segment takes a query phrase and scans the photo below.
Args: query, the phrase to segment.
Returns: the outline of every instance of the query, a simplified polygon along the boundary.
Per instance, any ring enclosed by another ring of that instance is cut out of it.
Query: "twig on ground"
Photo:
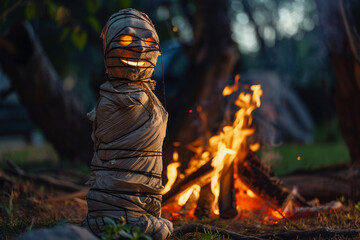
[[[268,201],[266,201],[267,205],[271,207],[271,208],[279,213],[283,218],[284,219],[291,225],[297,229],[297,230],[301,230],[301,228],[300,228],[290,220],[280,211],[275,207]]]
[[[40,182],[54,186],[59,189],[61,189],[67,191],[81,191],[88,190],[88,188],[87,187],[78,185],[68,181],[63,180],[59,180],[48,176],[42,176],[29,173],[26,172],[9,159],[6,160],[6,161],[10,168],[10,171],[14,174],[26,179],[30,179],[31,180]]]
[[[60,196],[53,198],[50,199],[50,201],[58,202],[61,201],[65,201],[70,200],[76,198],[81,198],[79,199],[86,197],[87,193],[88,193],[88,189],[85,189],[72,193]]]
[[[176,228],[175,229],[172,235],[175,236],[179,236],[184,235],[188,233],[198,232],[205,233],[209,233],[218,234],[226,238],[228,238],[236,240],[263,240],[263,238],[253,237],[240,234],[236,233],[216,227],[204,225],[202,224],[187,224]]]

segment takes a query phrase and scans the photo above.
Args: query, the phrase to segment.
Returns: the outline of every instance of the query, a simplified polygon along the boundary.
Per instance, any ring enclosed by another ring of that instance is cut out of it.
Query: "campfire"
[[[291,191],[283,187],[281,183],[254,153],[260,148],[260,143],[247,144],[247,139],[256,131],[252,124],[252,112],[261,105],[262,90],[260,85],[251,85],[246,92],[240,92],[234,103],[238,108],[232,123],[223,127],[221,131],[209,138],[205,145],[200,139],[187,147],[195,153],[188,163],[187,169],[181,174],[179,170],[181,163],[177,149],[181,143],[174,142],[173,162],[167,166],[167,176],[168,180],[163,191],[163,212],[170,215],[173,220],[181,216],[190,218],[201,217],[212,217],[219,216],[223,218],[251,218],[271,223],[275,223],[282,219],[287,219],[298,215],[299,207],[307,207],[308,212],[314,211],[296,191],[296,189]],[[223,97],[238,93],[240,75],[236,75],[234,85],[224,87],[223,92]],[[339,206],[332,205],[315,209],[316,212]],[[198,107],[197,111],[202,111]]]

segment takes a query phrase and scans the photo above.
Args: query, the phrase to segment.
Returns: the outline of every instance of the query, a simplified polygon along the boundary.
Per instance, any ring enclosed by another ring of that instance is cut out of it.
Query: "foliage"
[[[200,240],[220,240],[221,238],[220,232],[213,233],[213,232],[206,230],[204,234],[202,236],[201,234]]]
[[[360,213],[360,201],[355,205],[355,209],[359,211]]]
[[[13,217],[14,206],[13,203],[14,196],[12,191],[9,195],[9,193],[6,193],[6,194],[9,199],[8,198],[8,202],[7,204],[3,202],[1,206],[0,204],[0,208],[4,210],[9,217],[11,221]]]
[[[121,237],[127,239],[134,240],[143,239],[150,240],[153,238],[141,232],[140,228],[138,227],[133,228],[129,225],[127,225],[125,220],[126,219],[122,218],[122,223],[120,224],[116,224],[116,223],[113,219],[106,217],[105,216],[104,221],[107,223],[105,227],[105,232],[107,233],[103,233],[101,237],[102,240],[107,240],[118,239]]]

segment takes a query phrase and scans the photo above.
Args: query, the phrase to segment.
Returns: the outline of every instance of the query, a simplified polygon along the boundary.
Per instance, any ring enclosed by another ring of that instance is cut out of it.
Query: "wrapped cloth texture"
[[[152,91],[154,81],[150,79],[159,52],[157,34],[149,18],[144,14],[132,9],[125,9],[111,16],[103,31],[105,64],[110,79],[100,86],[100,95],[96,107],[88,115],[93,122],[92,138],[94,142],[94,155],[91,163],[92,173],[88,182],[90,190],[87,196],[88,208],[88,213],[82,224],[92,232],[99,236],[104,230],[105,225],[104,217],[109,217],[120,224],[124,218],[127,224],[140,228],[142,232],[151,236],[156,240],[164,239],[171,234],[173,227],[171,222],[161,217],[161,193],[163,189],[161,176],[162,172],[162,146],[165,135],[168,115],[161,103]],[[124,29],[126,34],[132,34],[135,38],[128,44],[119,44],[113,40],[124,34]],[[141,42],[145,39],[156,40],[156,46],[144,46]],[[129,64],[129,54],[133,49],[135,52]],[[112,57],[108,60],[108,56],[118,56],[118,58]],[[125,58],[125,62],[120,60]],[[135,62],[135,66],[130,65]]]

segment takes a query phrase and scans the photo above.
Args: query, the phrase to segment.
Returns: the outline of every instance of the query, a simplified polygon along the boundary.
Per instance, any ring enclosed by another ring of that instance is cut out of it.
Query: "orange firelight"
[[[196,141],[188,147],[196,154],[190,161],[188,167],[184,172],[186,176],[195,171],[205,164],[210,162],[213,169],[208,178],[200,180],[202,185],[196,184],[192,185],[178,195],[178,206],[184,205],[191,195],[198,198],[201,186],[210,182],[211,190],[214,196],[213,208],[212,210],[215,215],[219,214],[218,200],[220,192],[220,177],[224,168],[234,165],[234,187],[236,191],[236,201],[238,209],[242,217],[253,215],[255,214],[250,212],[262,213],[260,219],[267,221],[277,221],[283,218],[281,210],[273,207],[265,200],[241,182],[239,177],[236,175],[237,169],[237,164],[244,160],[249,149],[255,152],[260,148],[260,143],[254,143],[248,146],[247,139],[250,135],[254,134],[255,130],[252,126],[252,112],[261,105],[260,98],[262,95],[262,90],[260,85],[252,85],[250,88],[251,93],[241,92],[238,96],[234,103],[240,108],[235,114],[235,119],[232,124],[226,126],[217,134],[209,138],[208,142],[205,146]],[[232,94],[238,90],[240,75],[236,75],[234,85],[225,87],[223,91],[223,96],[227,96]],[[199,106],[195,109],[200,113],[203,109]],[[174,156],[174,162],[171,164],[177,163]],[[176,180],[171,180],[173,184]],[[169,168],[168,170],[168,179],[169,177]]]

